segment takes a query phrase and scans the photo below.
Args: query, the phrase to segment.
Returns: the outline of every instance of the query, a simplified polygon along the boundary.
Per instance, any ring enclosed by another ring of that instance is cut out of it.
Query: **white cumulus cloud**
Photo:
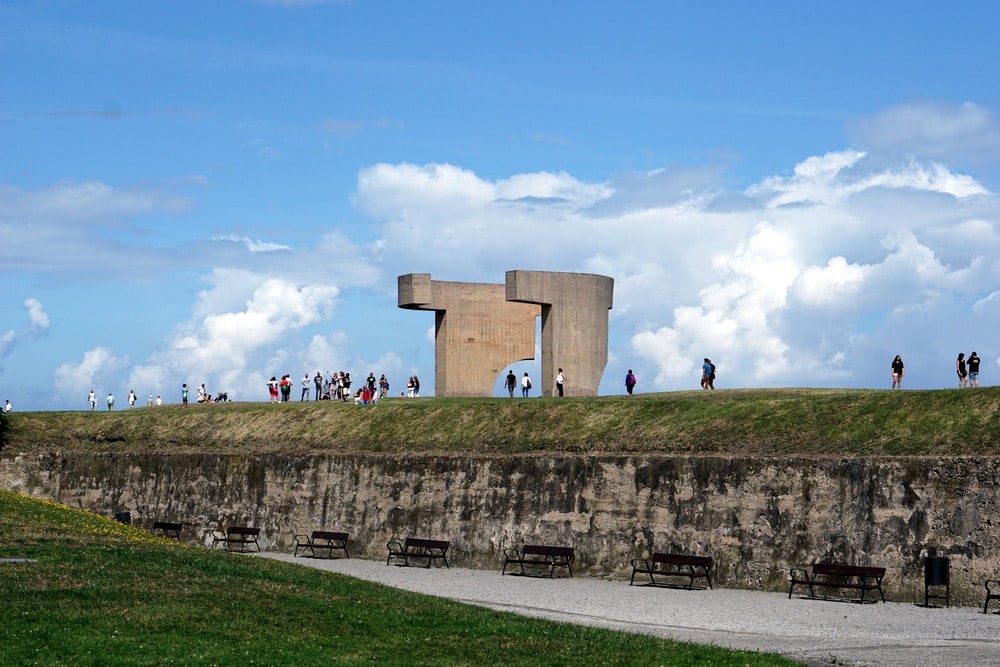
[[[40,335],[46,332],[49,328],[50,324],[50,320],[41,303],[37,298],[29,298],[24,301],[24,306],[28,312],[29,322],[29,330],[35,335]]]

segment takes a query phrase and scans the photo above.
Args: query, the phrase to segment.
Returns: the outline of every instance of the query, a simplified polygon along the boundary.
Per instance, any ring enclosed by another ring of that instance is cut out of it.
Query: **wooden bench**
[[[789,600],[795,585],[808,585],[811,598],[816,598],[815,587],[859,590],[861,594],[859,602],[864,603],[867,591],[874,590],[878,591],[883,602],[886,602],[881,584],[887,569],[883,567],[855,566],[846,564],[826,563],[818,563],[813,565],[808,569],[804,566],[790,568],[790,577]]]
[[[648,574],[650,585],[657,585],[656,577],[688,577],[687,589],[692,590],[695,578],[705,578],[710,590],[712,586],[710,571],[713,565],[712,557],[669,553],[653,553],[649,559],[643,558],[632,559],[631,563],[633,568],[630,585],[634,583],[637,574]]]
[[[220,543],[224,544],[227,550],[243,552],[247,551],[249,547],[254,546],[259,553],[260,549],[258,539],[260,528],[237,526],[231,526],[226,529],[225,533],[218,531],[214,531],[213,548]],[[234,549],[232,545],[237,545],[239,549]]]
[[[430,568],[432,561],[439,559],[443,561],[446,566],[450,568],[446,556],[450,543],[449,541],[412,537],[408,537],[402,542],[395,540],[387,543],[388,554],[387,565],[395,558],[402,560],[404,565],[409,566],[409,558],[426,559],[426,567]]]
[[[308,548],[313,557],[319,557],[316,552],[325,550],[328,557],[332,558],[334,550],[342,550],[347,558],[350,557],[348,552],[347,545],[349,537],[348,533],[344,532],[335,532],[320,530],[313,530],[310,536],[302,535],[295,535],[294,538],[296,542],[294,554],[296,557],[300,548],[304,549]]]
[[[990,601],[1000,599],[1000,580],[991,579],[985,581],[986,596],[984,604],[984,614],[988,614],[988,608]]]
[[[525,566],[548,567],[550,577],[554,576],[555,567],[566,567],[569,577],[572,577],[571,563],[576,555],[573,547],[545,545],[524,545],[519,549],[504,550],[504,562],[502,576],[506,571],[507,564],[516,564],[520,566],[520,575],[526,575]]]
[[[152,527],[152,531],[157,534],[164,537],[180,540],[180,535],[184,524],[177,522],[155,521]]]

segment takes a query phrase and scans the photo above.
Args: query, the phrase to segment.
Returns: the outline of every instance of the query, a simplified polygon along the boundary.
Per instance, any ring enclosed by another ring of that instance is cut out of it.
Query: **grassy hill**
[[[241,665],[561,665],[581,663],[609,665],[792,665],[776,656],[672,642],[647,636],[556,623],[477,608],[444,599],[423,596],[293,564],[193,548],[96,515],[0,490],[0,558],[32,559],[36,562],[0,563],[0,620],[3,630],[0,651],[1,665]]]
[[[43,412],[10,414],[6,455],[17,452],[88,451],[241,452],[305,453],[310,452],[431,452],[449,454],[603,453],[848,456],[889,455],[1000,455],[1000,386],[976,389],[919,391],[794,389],[695,391],[619,396],[555,399],[456,399],[434,398],[384,400],[376,407],[335,402],[247,403],[139,408],[109,412]]]

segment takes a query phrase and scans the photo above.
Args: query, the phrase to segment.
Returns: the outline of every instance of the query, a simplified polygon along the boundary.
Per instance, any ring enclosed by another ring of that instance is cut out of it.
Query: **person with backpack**
[[[710,388],[710,379],[713,369],[713,365],[708,357],[703,359],[701,382],[701,388],[706,390]]]
[[[625,387],[628,395],[632,396],[634,388],[637,383],[637,379],[632,370],[633,369],[629,369],[625,377]]]

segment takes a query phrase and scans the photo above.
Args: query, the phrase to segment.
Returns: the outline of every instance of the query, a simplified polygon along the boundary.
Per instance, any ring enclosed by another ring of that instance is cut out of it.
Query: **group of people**
[[[385,373],[376,380],[374,372],[370,373],[361,387],[351,392],[352,381],[349,371],[328,372],[327,378],[318,370],[313,377],[306,371],[300,382],[301,390],[300,401],[338,400],[346,402],[353,399],[357,405],[377,404],[380,399],[389,395],[390,385]],[[960,388],[979,387],[980,358],[974,350],[966,359],[965,353],[959,353],[955,364]],[[293,383],[288,373],[279,380],[273,375],[267,383],[268,395],[272,403],[290,401]],[[519,386],[523,397],[529,397],[532,385],[529,373],[525,371],[519,381],[511,368],[505,379],[505,386],[511,398]],[[703,361],[701,377],[701,389],[715,390],[716,366],[707,356]],[[892,389],[902,389],[905,367],[901,355],[896,354],[891,364]],[[221,393],[213,400],[203,382],[197,389],[197,403],[209,403],[228,400],[228,394]],[[401,397],[419,397],[420,383],[417,375],[408,377],[405,392],[400,392]],[[632,396],[638,380],[632,369],[628,369],[625,379],[625,391]],[[563,369],[559,367],[555,381],[557,396],[562,397],[566,380]],[[87,398],[91,412],[97,408],[97,394],[92,388]],[[184,383],[181,391],[182,407],[188,406],[188,385]],[[146,406],[162,405],[162,397],[149,395]],[[114,410],[115,397],[110,391],[105,400],[108,411]],[[130,390],[127,399],[130,408],[135,406],[137,398],[134,390]],[[3,411],[10,412],[13,408],[7,399]]]
[[[88,394],[87,401],[91,411],[96,410],[97,400],[97,394],[95,390],[91,389]],[[108,411],[113,411],[115,404],[115,399],[113,392],[109,392],[104,400]],[[134,390],[130,389],[127,396],[127,401],[130,409],[134,407],[138,399]],[[149,395],[146,404],[149,407],[154,405],[154,400],[153,395]],[[158,394],[155,399],[155,405],[162,405],[162,399]]]
[[[519,383],[512,369],[511,369],[506,376],[505,385],[509,393],[509,397],[513,397],[515,390]],[[520,380],[520,384],[522,397],[528,398],[532,386],[529,374],[525,372]]]
[[[384,372],[377,380],[372,371],[361,386],[352,392],[352,381],[350,373],[342,371],[328,373],[325,378],[321,371],[317,371],[312,377],[306,371],[299,383],[301,388],[300,402],[308,401],[335,400],[346,402],[352,399],[358,404],[377,403],[380,399],[389,395],[390,385]],[[285,374],[279,381],[274,375],[266,382],[270,402],[290,402],[293,384],[290,374]],[[405,396],[418,398],[420,385],[418,376],[410,376],[407,382]]]
[[[520,383],[522,397],[528,398],[532,385],[529,373],[525,372],[519,382],[512,369],[510,369],[505,380],[505,385],[511,398]],[[566,379],[562,368],[558,368],[555,383],[557,394],[560,398],[564,396],[564,387]]]
[[[980,387],[979,376],[981,360],[976,351],[972,351],[967,359],[964,352],[958,354],[955,364],[959,388]],[[901,356],[896,354],[891,364],[892,389],[901,389],[905,370],[905,366]]]
[[[964,353],[959,353],[956,362],[956,369],[958,377],[959,388],[975,387],[979,387],[980,356],[973,350],[967,360]]]

